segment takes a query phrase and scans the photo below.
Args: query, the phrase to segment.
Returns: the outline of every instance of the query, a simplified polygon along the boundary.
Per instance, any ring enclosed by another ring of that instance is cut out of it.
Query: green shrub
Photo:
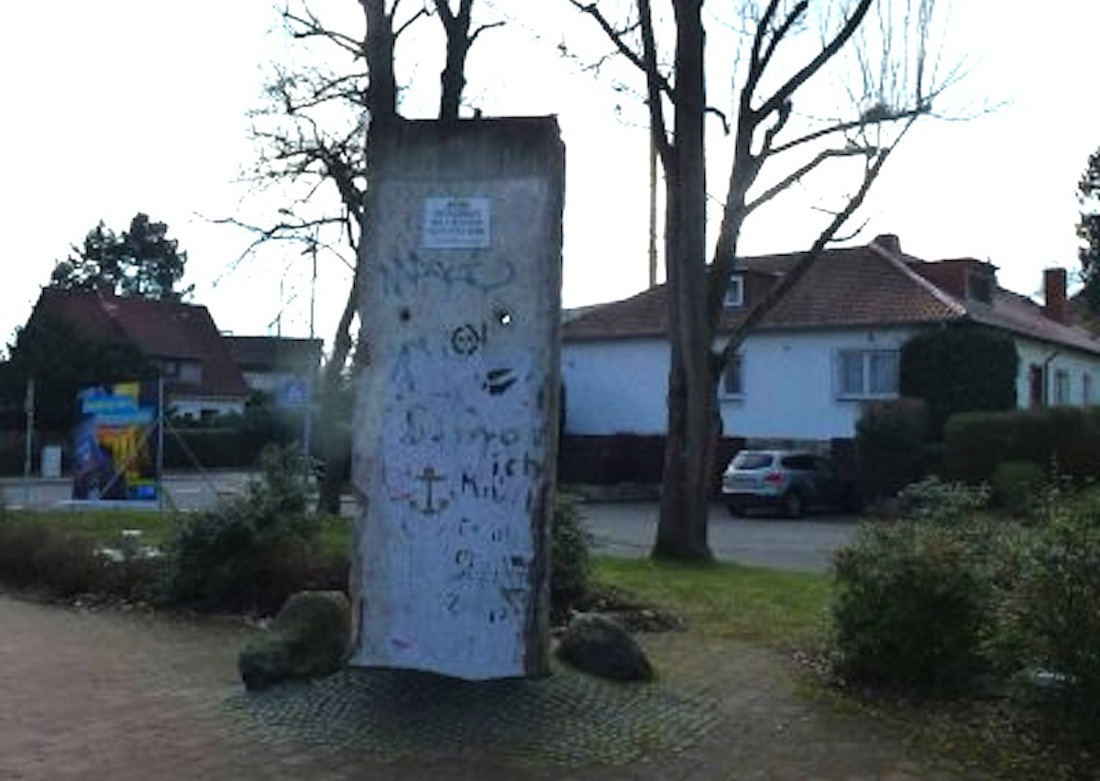
[[[983,486],[974,487],[955,482],[946,482],[935,476],[931,476],[906,486],[898,494],[901,513],[912,520],[937,523],[959,528],[971,522],[976,514],[985,508],[989,499],[989,490]]]
[[[1046,477],[1042,468],[1036,463],[1029,461],[1006,461],[997,465],[991,478],[992,498],[997,506],[1015,516],[1025,518],[1032,517],[1043,503],[1046,488]]]
[[[970,413],[958,415],[950,419],[945,430],[945,472],[948,477],[971,483],[990,481],[998,464],[1007,461],[1029,461],[1041,466],[1046,472],[1067,478],[1077,485],[1082,485],[1100,476],[1100,413],[1096,409],[1062,408],[994,413]]]
[[[266,449],[262,459],[262,480],[250,483],[244,495],[224,502],[212,510],[181,518],[166,548],[169,558],[163,593],[166,602],[188,604],[201,609],[253,610],[266,614],[278,609],[288,595],[305,587],[311,580],[320,556],[317,541],[320,520],[308,513],[308,481],[304,456],[292,447]]]
[[[86,536],[69,533],[32,520],[0,517],[0,582],[12,587],[41,590],[51,595],[63,598],[100,590],[105,582],[106,562],[97,552],[95,542]]]
[[[108,564],[105,558],[98,553],[95,541],[85,536],[53,533],[47,536],[45,543],[35,554],[34,563],[39,575],[39,582],[54,596],[65,598],[102,591]]]
[[[1002,597],[1000,616],[1002,628],[1002,666],[1023,673],[1026,680],[1047,680],[1038,703],[1053,734],[1083,743],[1094,750],[1100,749],[1100,518],[1094,501],[1055,514],[1042,525],[1029,529],[1016,561],[1016,576]]]
[[[39,574],[36,564],[37,551],[44,547],[49,530],[40,524],[25,520],[6,517],[0,518],[0,582],[16,588],[23,588],[32,585],[37,581]]]
[[[904,396],[924,399],[928,406],[930,436],[934,440],[941,439],[946,421],[953,415],[961,412],[1009,410],[1016,406],[1016,379],[1019,361],[1014,339],[1004,331],[971,324],[963,324],[925,331],[908,340],[902,347],[899,365],[899,387]]]
[[[592,566],[590,550],[592,543],[591,535],[585,526],[578,498],[570,494],[559,492],[555,495],[551,525],[551,548],[550,553],[551,567],[550,586],[552,611],[559,616],[564,614],[570,605],[585,594],[589,588]]]
[[[154,603],[159,599],[161,586],[168,563],[164,556],[137,556],[107,563],[100,585],[95,592],[102,596],[127,602],[146,603]]]
[[[862,527],[853,545],[837,552],[834,562],[835,592],[832,607],[836,647],[838,651],[837,671],[846,681],[911,692],[934,693],[952,691],[970,685],[985,664],[980,650],[984,634],[988,591],[982,567],[966,537],[949,526],[905,520],[895,523]]]
[[[925,441],[926,415],[924,402],[914,399],[900,399],[892,401],[872,403],[866,406],[856,426],[856,453],[860,495],[866,501],[894,496],[903,486],[920,478],[923,472],[923,449]]]

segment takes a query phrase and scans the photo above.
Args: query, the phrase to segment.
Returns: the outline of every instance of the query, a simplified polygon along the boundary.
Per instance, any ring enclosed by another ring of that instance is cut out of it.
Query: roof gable
[[[170,390],[212,396],[246,397],[249,392],[240,370],[232,358],[206,306],[136,297],[125,297],[103,292],[61,290],[45,287],[31,317],[41,314],[55,317],[69,324],[83,336],[92,340],[125,341],[132,343],[154,362],[196,362],[201,364],[201,379],[194,381],[165,379]]]

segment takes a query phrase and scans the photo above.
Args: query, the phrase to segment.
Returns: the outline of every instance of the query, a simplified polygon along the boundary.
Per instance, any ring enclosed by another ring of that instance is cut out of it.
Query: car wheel
[[[727,508],[730,515],[734,517],[741,516],[744,514],[744,508],[740,504],[731,502],[726,504]]]
[[[803,516],[805,509],[803,500],[800,494],[796,491],[788,491],[783,497],[782,506],[783,515],[789,518],[799,518]]]

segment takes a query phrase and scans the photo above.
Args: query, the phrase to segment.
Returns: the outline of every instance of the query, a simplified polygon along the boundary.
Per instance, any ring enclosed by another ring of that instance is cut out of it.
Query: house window
[[[899,359],[897,350],[854,349],[838,351],[837,381],[838,396],[842,398],[883,398],[896,396],[898,392]]]
[[[730,276],[724,299],[724,306],[728,309],[733,309],[742,307],[744,303],[744,279],[742,275],[738,274],[734,274]]]
[[[1064,406],[1069,404],[1070,400],[1070,391],[1069,372],[1063,369],[1060,369],[1055,372],[1054,381],[1054,404],[1057,406]]]
[[[1045,382],[1043,366],[1032,364],[1029,367],[1029,406],[1033,408],[1038,408],[1044,405],[1045,397],[1044,388]]]
[[[1092,378],[1090,373],[1084,373],[1082,379],[1082,406],[1090,406],[1093,404],[1092,391]]]
[[[738,354],[731,357],[724,370],[721,379],[721,394],[725,397],[739,397],[743,395],[743,362],[741,354]]]

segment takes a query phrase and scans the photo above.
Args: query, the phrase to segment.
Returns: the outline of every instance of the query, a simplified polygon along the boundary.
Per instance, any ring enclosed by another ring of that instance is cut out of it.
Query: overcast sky
[[[235,228],[211,225],[207,218],[274,213],[280,204],[256,198],[236,180],[253,158],[246,111],[259,105],[266,63],[296,57],[288,42],[271,31],[276,19],[269,0],[194,0],[183,4],[138,0],[39,0],[6,8],[0,32],[0,148],[5,156],[0,182],[0,230],[5,239],[5,281],[0,287],[0,340],[7,341],[29,313],[54,264],[100,220],[121,231],[138,210],[164,222],[190,256],[185,281],[196,285],[195,302],[207,304],[220,328],[242,334],[309,335],[309,270],[295,249],[270,250],[226,273],[250,239]],[[1042,268],[1056,264],[1077,271],[1075,186],[1090,152],[1100,146],[1100,113],[1095,104],[1094,30],[1100,29],[1100,4],[1090,0],[1048,0],[1040,14],[1022,0],[955,0],[946,56],[966,56],[970,68],[954,108],[1000,105],[997,110],[967,121],[919,123],[884,171],[867,204],[861,243],[882,232],[899,233],[904,250],[927,259],[973,255],[998,265],[1002,285],[1029,295],[1038,292]],[[592,41],[575,31],[590,29],[559,0],[540,0],[502,30],[490,31],[474,48],[467,97],[491,114],[558,114],[568,158],[564,303],[571,306],[623,298],[646,286],[646,135],[630,97],[615,92],[612,75],[593,76],[558,56],[559,41]],[[802,250],[812,238],[812,207],[831,195],[816,182],[748,223],[740,249],[747,254]],[[313,329],[329,341],[349,274],[336,259],[321,258]],[[404,77],[411,83],[437,85],[436,60],[427,52],[406,52]],[[316,0],[318,10],[357,13],[355,0]],[[410,90],[407,111],[414,115],[435,96]],[[485,0],[488,10],[507,10],[514,0]],[[714,126],[708,128],[717,151],[725,142]]]

